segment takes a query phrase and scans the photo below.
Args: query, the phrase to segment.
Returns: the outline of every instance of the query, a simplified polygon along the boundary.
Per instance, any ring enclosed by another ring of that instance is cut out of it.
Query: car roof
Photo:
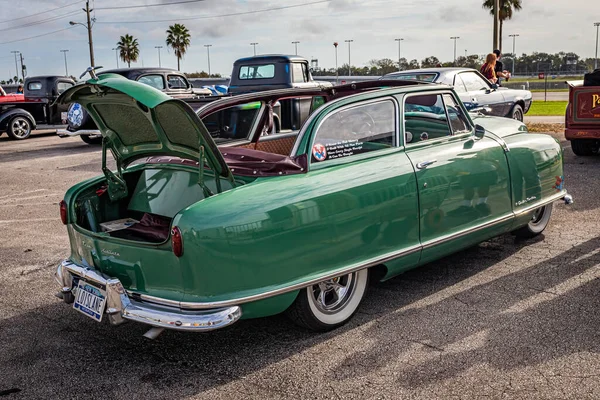
[[[415,69],[399,71],[393,72],[385,75],[387,76],[396,75],[408,74],[423,73],[437,73],[441,74],[450,73],[456,73],[468,71],[475,71],[475,69],[462,67],[441,67],[437,68],[429,68]]]
[[[239,59],[235,61],[234,65],[238,65],[242,63],[263,62],[267,61],[278,62],[286,62],[301,61],[306,62],[307,60],[302,57],[294,55],[276,54],[264,54],[266,55],[261,55],[243,58]]]
[[[131,73],[160,72],[180,72],[173,69],[168,68],[156,67],[135,67],[133,68],[122,68],[102,70],[97,73],[99,74],[110,73],[123,74],[127,73]]]

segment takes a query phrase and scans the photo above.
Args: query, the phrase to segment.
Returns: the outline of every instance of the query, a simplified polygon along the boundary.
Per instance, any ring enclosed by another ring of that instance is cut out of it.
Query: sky
[[[181,0],[89,0],[94,12],[93,39],[96,64],[109,68],[116,68],[115,46],[121,35],[130,34],[139,40],[141,57],[132,66],[158,66],[158,51],[163,67],[177,68],[176,55],[165,45],[166,29],[173,23],[184,23],[191,33],[191,45],[182,62],[182,72],[208,71],[207,49],[203,46],[210,43],[211,72],[229,76],[234,60],[254,54],[250,42],[257,42],[257,54],[295,53],[293,41],[299,41],[298,54],[309,59],[318,59],[319,67],[330,68],[335,66],[335,50],[333,43],[338,41],[338,64],[348,63],[348,47],[344,40],[352,40],[350,57],[353,65],[363,66],[373,59],[398,58],[398,43],[394,39],[401,38],[401,57],[420,60],[432,54],[443,61],[453,60],[453,42],[449,37],[457,35],[457,55],[486,53],[491,52],[493,19],[481,6],[483,0],[207,0],[168,5]],[[15,71],[14,51],[22,52],[29,76],[65,74],[64,54],[59,50],[67,50],[68,74],[78,76],[90,65],[87,32],[82,25],[69,26],[69,21],[85,23],[84,1],[66,0],[0,0],[0,80],[12,77]],[[520,35],[516,40],[516,53],[573,51],[583,57],[594,57],[597,30],[593,25],[600,17],[590,12],[589,0],[522,0],[524,8],[504,24],[504,52],[512,52],[512,40],[507,36],[514,33]]]

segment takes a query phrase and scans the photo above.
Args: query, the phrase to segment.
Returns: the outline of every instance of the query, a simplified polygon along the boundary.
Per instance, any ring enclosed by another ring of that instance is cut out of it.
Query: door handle
[[[416,164],[416,167],[419,169],[424,169],[433,164],[438,161],[436,160],[430,160],[428,161],[420,162]]]

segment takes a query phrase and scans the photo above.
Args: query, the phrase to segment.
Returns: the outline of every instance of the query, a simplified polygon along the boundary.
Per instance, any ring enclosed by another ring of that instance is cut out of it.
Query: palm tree
[[[127,62],[129,68],[131,61],[136,62],[139,56],[139,45],[137,39],[131,35],[127,34],[120,37],[120,41],[116,44],[119,51],[119,56],[123,62]]]
[[[177,58],[177,65],[179,71],[180,69],[180,60],[185,54],[187,49],[190,45],[190,40],[191,36],[188,29],[182,24],[177,24],[177,23],[168,27],[170,28],[166,31],[167,35],[166,44],[171,47],[174,51]]]
[[[513,15],[513,11],[520,11],[522,8],[522,0],[499,0],[500,5],[499,16],[500,21],[499,30],[499,50],[502,51],[502,39],[503,21],[511,19]],[[484,0],[483,4],[483,8],[489,9],[492,16],[494,15],[494,0]]]

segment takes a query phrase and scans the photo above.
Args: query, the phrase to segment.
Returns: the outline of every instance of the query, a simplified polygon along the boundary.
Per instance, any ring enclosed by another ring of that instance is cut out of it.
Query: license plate
[[[99,322],[103,319],[102,318],[106,301],[106,293],[105,291],[90,284],[82,280],[78,282],[77,290],[73,307],[84,314]]]

